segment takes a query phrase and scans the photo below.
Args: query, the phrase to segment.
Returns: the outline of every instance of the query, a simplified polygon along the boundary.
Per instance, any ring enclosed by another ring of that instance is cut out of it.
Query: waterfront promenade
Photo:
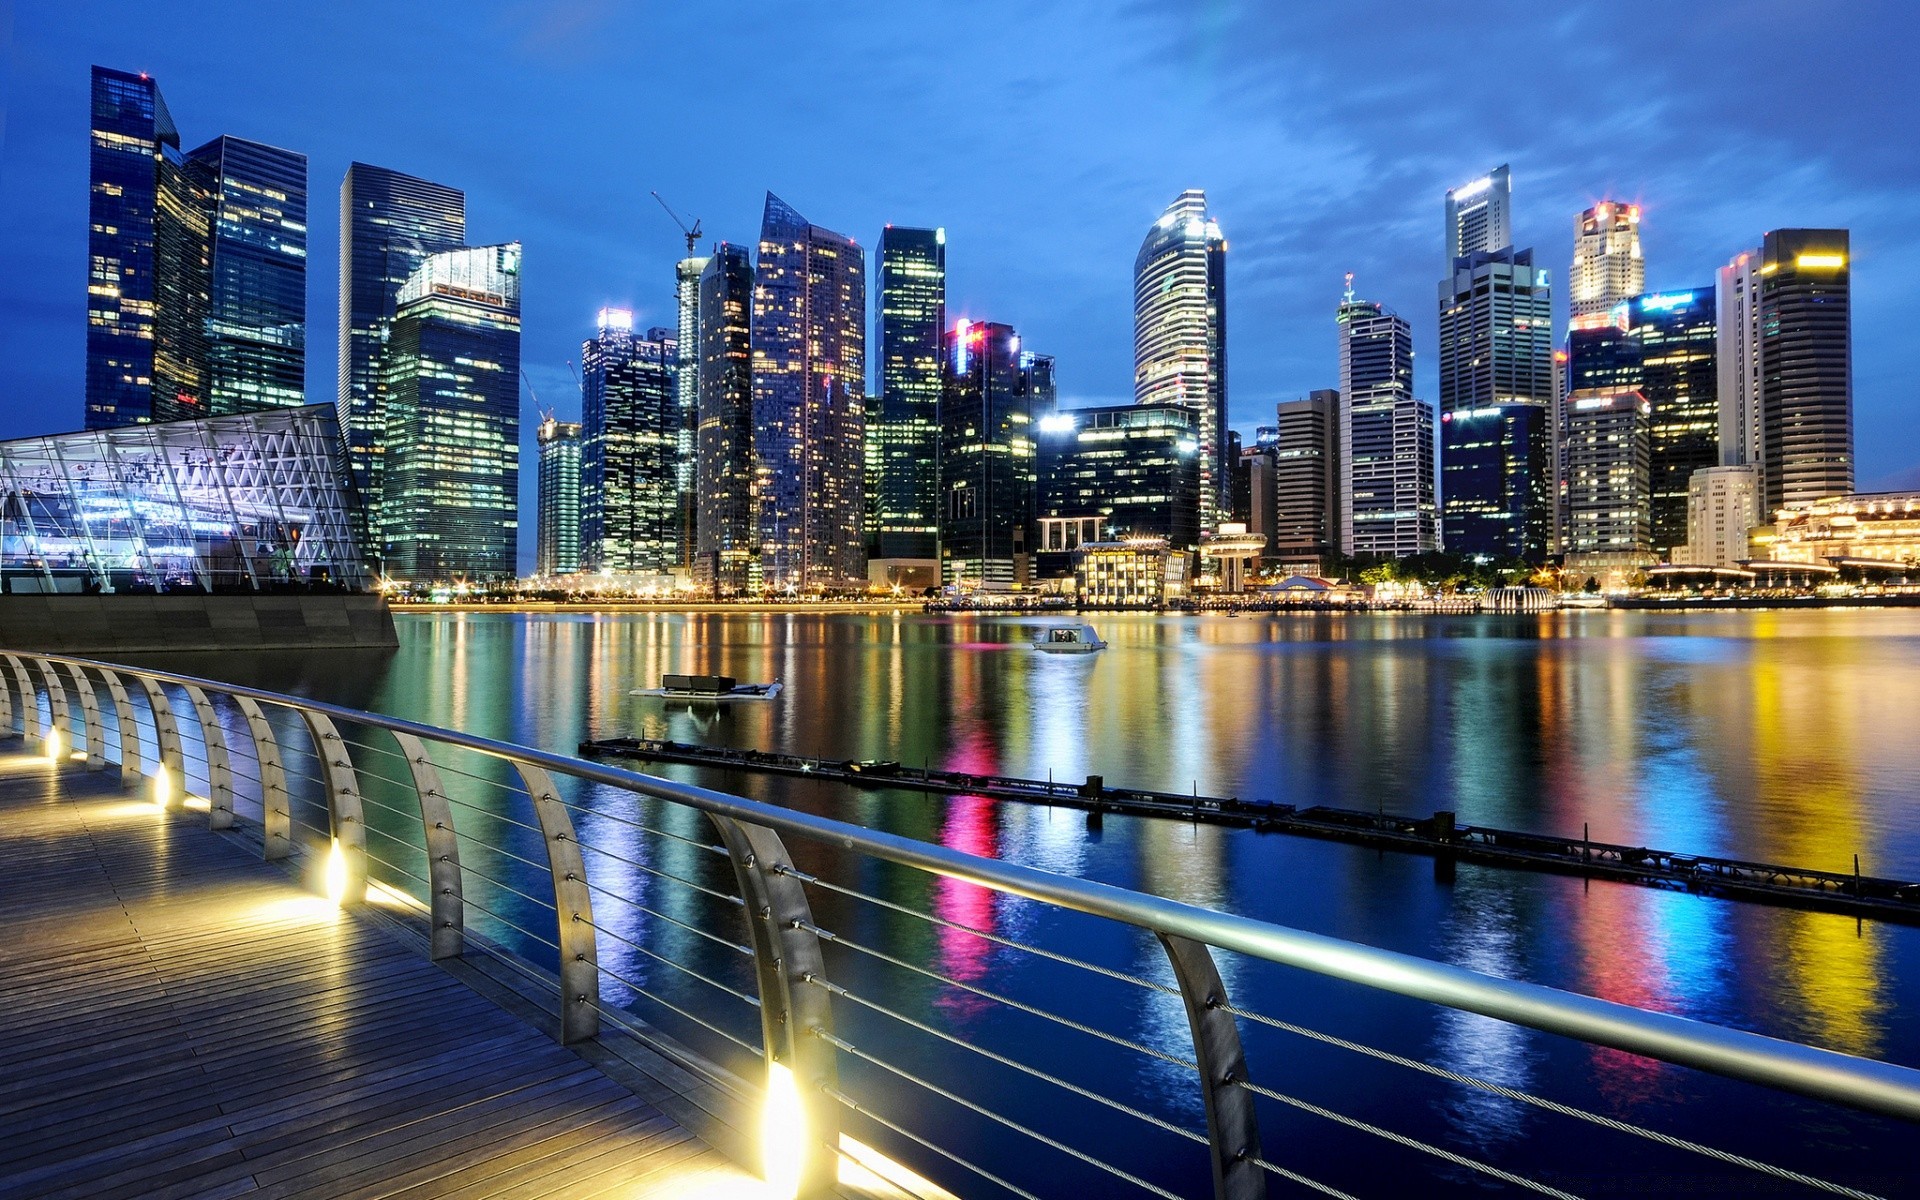
[[[0,759],[0,960],[0,1194],[9,1197],[409,1197],[759,1197],[762,1186],[667,1112],[687,1110],[673,1067],[610,1032],[578,1050],[557,1044],[538,1009],[467,961],[434,964],[396,925],[339,910],[279,865],[262,862],[231,836],[209,832],[204,812],[165,810],[120,790],[115,772],[62,771],[13,744]]]

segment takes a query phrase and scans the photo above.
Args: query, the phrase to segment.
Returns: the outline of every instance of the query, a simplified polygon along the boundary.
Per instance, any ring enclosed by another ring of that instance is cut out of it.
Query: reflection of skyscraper
[[[547,576],[578,572],[581,566],[581,424],[557,421],[549,414],[537,429],[538,470],[536,574]]]
[[[1762,247],[1759,286],[1760,422],[1762,426],[1763,516],[1769,518],[1781,506],[1851,493],[1854,485],[1851,372],[1849,235],[1846,230],[1790,229],[1767,232]]]
[[[864,581],[865,293],[863,252],[850,238],[814,225],[770,192],[766,197],[752,316],[754,448],[763,575],[771,588],[819,588]]]
[[[1338,393],[1338,515],[1334,523],[1335,547],[1348,554],[1402,557],[1436,550],[1440,542],[1435,482],[1433,409],[1412,394],[1413,352],[1409,323],[1375,302],[1354,299],[1350,292],[1336,313],[1340,329],[1340,387]]]
[[[666,572],[680,563],[678,455],[682,426],[673,377],[678,348],[666,329],[652,328],[643,336],[633,333],[631,312],[605,308],[599,313],[597,334],[582,347],[582,472],[583,564],[586,570],[625,574]]]
[[[939,474],[943,504],[939,522],[943,581],[1000,584],[1026,582],[1035,485],[1033,353],[1021,351],[1019,337],[1009,325],[962,320],[953,327],[946,340],[943,393],[940,408]]]
[[[700,283],[699,388],[695,443],[696,540],[695,571],[697,581],[725,595],[746,590],[757,543],[752,468],[753,405],[751,340],[754,271],[746,250],[721,242],[703,270]]]
[[[879,398],[877,421],[870,424],[869,444],[877,447],[877,473],[869,471],[868,488],[877,498],[878,549],[880,557],[930,560],[936,558],[939,508],[938,450],[942,373],[942,340],[945,329],[945,230],[887,227],[882,234],[878,266]]]
[[[1203,532],[1213,529],[1228,504],[1226,444],[1227,416],[1226,242],[1216,221],[1208,214],[1205,192],[1196,189],[1182,192],[1151,227],[1137,255],[1134,270],[1135,349],[1135,401],[1142,404],[1179,403],[1196,412],[1200,458],[1200,511]]]

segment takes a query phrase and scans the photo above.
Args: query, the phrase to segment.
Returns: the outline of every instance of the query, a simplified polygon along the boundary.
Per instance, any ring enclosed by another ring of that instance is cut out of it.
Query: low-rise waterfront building
[[[1777,511],[1765,557],[1772,562],[1827,565],[1861,571],[1920,572],[1920,491],[1844,495],[1790,505]]]
[[[1123,540],[1082,543],[1073,553],[1075,590],[1079,606],[1084,609],[1158,609],[1171,597],[1184,591],[1184,555],[1172,554],[1166,538],[1136,537]]]
[[[1749,558],[1749,531],[1761,524],[1759,467],[1754,464],[1696,469],[1689,481],[1688,508],[1688,542],[1674,551],[1671,561],[1677,565],[1725,568]]]

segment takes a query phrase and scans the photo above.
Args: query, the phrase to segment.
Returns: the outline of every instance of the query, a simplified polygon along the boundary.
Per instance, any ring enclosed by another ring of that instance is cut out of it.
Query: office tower
[[[1761,524],[1759,468],[1756,464],[1711,466],[1694,472],[1689,485],[1685,563],[1698,566],[1729,567],[1750,557],[1748,534],[1751,529]],[[1683,561],[1676,551],[1674,562]]]
[[[587,571],[624,575],[665,573],[681,563],[678,457],[681,420],[675,389],[676,343],[668,330],[654,327],[641,336],[634,332],[632,312],[621,309],[601,309],[596,334],[582,345],[582,563]]]
[[[1568,283],[1570,317],[1606,313],[1616,304],[1644,291],[1644,265],[1639,234],[1640,216],[1639,206],[1603,201],[1579,214],[1575,219],[1576,241]]]
[[[397,294],[379,378],[385,417],[380,524],[386,574],[412,582],[507,579],[516,573],[519,436],[520,321],[520,247],[518,243],[442,251],[425,257]]]
[[[1625,299],[1602,311],[1581,315],[1570,320],[1567,340],[1566,391],[1625,391],[1637,389],[1641,377],[1639,347],[1633,336],[1630,307]]]
[[[1229,499],[1225,509],[1225,520],[1245,526],[1251,522],[1251,478],[1248,464],[1243,461],[1243,443],[1238,430],[1228,430],[1226,436],[1226,459],[1228,466],[1226,477],[1229,481],[1227,492]]]
[[[1018,334],[1007,324],[959,320],[949,332],[945,344],[939,447],[940,510],[939,535],[943,583],[1011,585],[1029,580],[1028,539],[1032,525],[1035,480],[1033,388],[1028,371],[1035,357],[1022,352]]]
[[[1445,207],[1445,235],[1446,255],[1449,260],[1483,252],[1494,252],[1512,245],[1511,214],[1511,184],[1509,167],[1503,164],[1487,175],[1447,192]]]
[[[1850,494],[1854,486],[1850,318],[1850,248],[1847,230],[1793,229],[1767,232],[1762,245],[1759,290],[1760,412],[1763,514],[1769,517],[1783,506]]]
[[[1347,555],[1404,557],[1439,549],[1439,516],[1436,492],[1433,408],[1413,395],[1413,348],[1408,321],[1375,302],[1354,299],[1350,285],[1336,316],[1339,330],[1338,449],[1338,511],[1331,531],[1332,545]]]
[[[1717,350],[1716,365],[1721,465],[1761,465],[1762,455],[1759,300],[1760,250],[1744,251],[1717,272],[1716,301]]]
[[[676,566],[691,567],[696,543],[697,502],[695,495],[695,448],[699,387],[699,315],[700,279],[709,258],[692,254],[689,245],[689,255],[676,264],[677,323],[675,341],[677,352],[673,367],[674,393],[679,421],[676,442],[677,518],[676,542],[680,558]]]
[[[188,154],[189,162],[201,169],[210,200],[209,289],[205,337],[208,409],[218,415],[305,404],[306,265],[307,259],[307,161],[304,155],[233,137],[220,137]]]
[[[695,579],[717,595],[738,595],[753,585],[757,555],[757,530],[753,472],[753,363],[751,349],[754,271],[746,249],[720,242],[703,270],[700,282],[699,387],[695,453],[696,532]]]
[[[1719,463],[1719,407],[1717,393],[1717,330],[1714,288],[1704,287],[1686,291],[1645,294],[1629,300],[1630,333],[1639,367],[1637,387],[1649,405],[1651,449],[1650,546],[1664,556],[1687,544],[1689,483],[1695,472]]]
[[[1275,554],[1278,491],[1276,446],[1277,430],[1272,427],[1259,427],[1259,434],[1263,439],[1241,451],[1240,471],[1244,473],[1248,502],[1247,532],[1264,538],[1263,558],[1271,558]],[[1337,422],[1333,439],[1337,446]]]
[[[91,144],[89,164],[88,314],[85,381],[85,428],[98,429],[154,419],[155,271],[154,223],[158,190],[158,164],[179,150],[179,137],[156,83],[150,77],[94,66],[91,79]]]
[[[1624,565],[1646,554],[1650,540],[1651,452],[1649,403],[1638,392],[1608,393],[1575,391],[1569,398],[1567,422],[1569,516],[1567,539],[1568,556],[1592,563],[1614,558]]]
[[[581,544],[582,424],[557,421],[550,413],[537,428],[538,467],[536,575],[545,576],[572,574],[581,570]]]
[[[1134,269],[1135,357],[1135,401],[1142,404],[1179,403],[1196,413],[1200,455],[1201,523],[1203,532],[1212,530],[1228,509],[1226,444],[1227,416],[1226,242],[1216,221],[1209,216],[1203,190],[1182,192],[1151,227],[1138,253]]]
[[[368,530],[378,525],[377,505],[383,492],[381,473],[386,418],[379,388],[382,356],[396,315],[398,295],[418,267],[432,254],[463,247],[465,240],[464,195],[461,191],[356,161],[347,170],[341,188],[337,406],[352,479],[367,507]],[[365,544],[369,558],[377,557],[377,537],[369,533]]]
[[[772,193],[766,195],[752,317],[754,445],[762,571],[767,587],[794,591],[865,584],[864,506],[865,378],[865,284],[863,251],[850,238],[812,224]]]
[[[1175,404],[1135,404],[1060,410],[1037,420],[1037,550],[1041,577],[1057,577],[1071,572],[1071,552],[1082,543],[1142,538],[1164,538],[1170,552],[1184,561],[1200,542],[1198,418],[1189,406]]]
[[[868,489],[877,498],[878,554],[882,559],[937,560],[940,499],[938,466],[945,302],[945,230],[886,227],[882,233],[879,255],[878,311],[879,379],[877,419],[869,424],[869,445],[877,447],[876,470],[869,470]]]
[[[1343,515],[1342,482],[1347,476],[1342,464],[1342,393],[1333,389],[1316,389],[1303,399],[1279,402],[1276,407],[1276,438],[1272,452],[1272,553],[1285,563],[1306,565],[1316,574],[1327,556],[1341,552]]]

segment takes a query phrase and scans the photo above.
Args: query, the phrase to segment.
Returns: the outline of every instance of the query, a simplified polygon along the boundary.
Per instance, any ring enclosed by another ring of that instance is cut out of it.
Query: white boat
[[[1059,626],[1048,627],[1044,632],[1044,636],[1032,643],[1034,650],[1055,653],[1090,653],[1106,648],[1108,644],[1102,640],[1091,625]]]
[[[666,674],[662,680],[662,686],[657,688],[633,689],[628,694],[635,696],[656,696],[671,699],[711,702],[737,700],[770,700],[778,696],[782,688],[781,682],[759,683],[739,683],[730,676]]]

